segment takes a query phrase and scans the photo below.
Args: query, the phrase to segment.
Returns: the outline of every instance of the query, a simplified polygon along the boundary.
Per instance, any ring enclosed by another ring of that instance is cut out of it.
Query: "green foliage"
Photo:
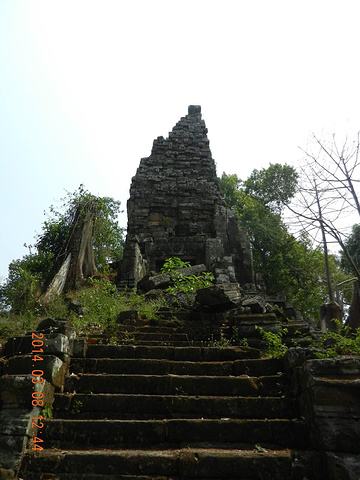
[[[167,259],[166,259],[160,271],[161,274],[166,273],[171,273],[175,271],[176,269],[190,267],[190,263],[182,261],[179,257],[171,257]]]
[[[347,326],[342,324],[338,319],[334,319],[334,322],[338,324],[341,328],[339,333],[327,330],[321,334],[320,341],[312,343],[312,346],[321,351],[316,351],[316,356],[319,358],[333,358],[342,355],[360,355],[360,328],[354,331]]]
[[[175,296],[182,293],[188,296],[198,290],[212,285],[214,278],[213,274],[209,272],[205,272],[199,275],[183,275],[179,270],[179,269],[191,266],[189,262],[184,262],[178,257],[170,257],[165,262],[160,272],[169,274],[171,279],[172,284],[166,291],[166,292]]]
[[[233,208],[237,206],[241,203],[242,190],[243,182],[236,174],[228,175],[224,172],[223,172],[222,176],[219,181],[220,189],[223,198],[227,207],[229,208]]]
[[[260,333],[267,344],[267,348],[265,354],[270,357],[275,358],[282,358],[285,354],[288,349],[288,347],[284,344],[282,339],[283,335],[287,334],[287,329],[282,329],[277,333],[270,332],[266,331],[260,326],[254,326]]]
[[[118,226],[117,219],[121,203],[109,197],[96,197],[91,194],[81,185],[78,190],[73,193],[68,192],[61,209],[57,210],[51,205],[50,210],[50,216],[43,224],[41,233],[37,235],[35,245],[29,246],[29,253],[21,259],[15,260],[9,265],[9,275],[0,287],[0,306],[1,310],[11,309],[20,314],[26,314],[34,317],[38,312],[38,305],[37,301],[40,295],[46,288],[59,269],[64,260],[72,232],[71,230],[75,216],[83,213],[86,208],[91,208],[94,214],[93,237],[93,243],[95,262],[99,271],[106,271],[108,261],[120,258],[122,254],[123,242],[123,230]]]
[[[280,213],[282,209],[291,199],[295,194],[299,175],[293,167],[287,165],[275,164],[271,164],[267,169],[253,170],[250,176],[244,183],[245,193],[255,199],[261,204],[269,208],[274,213]]]
[[[180,293],[189,294],[194,293],[198,290],[202,288],[208,287],[212,285],[214,280],[214,277],[212,273],[206,272],[200,275],[194,275],[184,276],[177,272],[173,272],[172,277],[173,286],[168,287],[166,292],[171,294],[176,295]]]
[[[117,220],[120,209],[120,202],[110,197],[96,197],[86,190],[81,184],[77,191],[73,193],[67,192],[67,196],[62,199],[63,204],[59,211],[52,206],[50,208],[51,217],[44,222],[41,234],[37,235],[35,246],[38,251],[44,254],[49,254],[52,256],[54,267],[57,270],[63,262],[67,247],[70,240],[72,224],[77,220],[77,215],[83,215],[87,210],[91,210],[94,214],[93,237],[93,243],[95,263],[99,271],[103,271],[106,267],[108,262],[122,257],[123,239],[123,230],[119,226]]]
[[[236,346],[249,347],[248,341],[247,338],[241,336],[239,332],[239,328],[237,326],[233,326],[232,329],[231,343]]]
[[[208,347],[225,348],[232,346],[233,346],[233,340],[227,338],[223,335],[220,336],[220,339],[215,339],[213,335],[212,335],[210,339],[206,342],[206,346]]]
[[[155,318],[160,307],[165,305],[165,301],[161,298],[156,300],[147,300],[144,296],[136,294],[135,292],[118,292],[115,285],[106,279],[89,279],[89,285],[74,293],[74,298],[80,302],[83,308],[83,313],[80,317],[73,312],[71,316],[73,326],[79,334],[101,333],[108,328],[113,329],[117,318],[120,312],[128,310],[138,310],[142,317],[150,319]]]
[[[80,400],[74,400],[71,405],[70,413],[75,415],[81,412],[81,410],[83,406],[83,402]]]
[[[18,260],[11,263],[9,267],[9,278],[0,287],[0,301],[1,309],[6,310],[10,305],[14,313],[31,316],[34,317],[36,312],[36,301],[40,291],[40,275],[37,273],[33,273],[26,268],[26,264],[31,262],[23,262]]]
[[[30,316],[26,314],[15,314],[12,312],[5,312],[0,315],[0,336],[4,339],[11,337],[19,336],[23,335],[27,332],[34,331],[37,323],[35,316]]]
[[[348,251],[356,266],[360,269],[360,224],[356,224],[352,226],[352,231],[350,235],[344,243]],[[341,252],[341,263],[346,272],[353,275],[353,270],[342,250]]]
[[[50,404],[47,405],[42,409],[41,414],[44,418],[52,418],[53,414],[52,412],[53,408],[54,398],[53,398]]]
[[[117,290],[115,285],[104,279],[89,279],[89,287],[82,290],[77,298],[83,307],[85,314],[84,316],[87,323],[97,323],[105,326],[109,321],[114,320],[119,312],[119,306],[117,296]]]
[[[320,305],[327,301],[327,289],[325,277],[324,256],[321,248],[313,248],[308,237],[304,234],[296,238],[290,234],[280,215],[281,208],[286,204],[294,193],[296,188],[297,174],[291,167],[276,165],[260,171],[254,170],[249,179],[243,182],[235,175],[229,175],[223,174],[220,183],[222,194],[228,207],[232,207],[237,214],[241,224],[248,232],[251,244],[255,271],[261,274],[266,286],[267,294],[283,294],[304,314],[317,319],[319,314]],[[334,256],[330,256],[330,268],[334,285],[350,277],[343,271],[339,262]],[[343,299],[349,300],[351,293],[351,289],[348,285],[344,285],[340,293]],[[277,200],[277,191],[280,196]]]

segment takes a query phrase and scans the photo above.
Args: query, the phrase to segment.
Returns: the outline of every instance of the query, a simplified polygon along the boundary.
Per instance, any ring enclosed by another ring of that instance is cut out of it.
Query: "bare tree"
[[[326,275],[329,301],[328,308],[322,310],[323,323],[322,327],[336,328],[329,322],[336,312],[336,318],[341,318],[340,306],[337,310],[331,279],[328,255],[328,244],[336,242],[340,247],[348,261],[350,266],[356,277],[360,279],[359,269],[351,257],[345,245],[346,231],[340,224],[345,214],[356,211],[360,216],[360,205],[356,187],[360,181],[356,179],[357,168],[359,164],[359,158],[360,138],[358,133],[356,140],[350,144],[347,139],[342,148],[338,148],[334,134],[330,143],[326,144],[313,135],[315,153],[302,150],[305,154],[305,164],[301,169],[301,177],[300,186],[296,200],[289,208],[295,215],[298,223],[314,240],[322,243],[324,251]],[[360,327],[360,312],[351,306],[348,322],[353,327]],[[360,302],[359,280],[354,285],[353,302]]]

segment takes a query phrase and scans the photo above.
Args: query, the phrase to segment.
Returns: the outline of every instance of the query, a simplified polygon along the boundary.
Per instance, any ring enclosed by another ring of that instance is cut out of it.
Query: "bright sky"
[[[188,104],[199,104],[209,132],[210,145],[219,175],[224,171],[246,178],[254,168],[261,168],[277,162],[295,165],[302,157],[299,146],[305,147],[311,133],[355,132],[360,129],[359,4],[357,0],[254,0],[0,0],[0,187],[1,203],[0,278],[6,277],[8,264],[27,253],[22,243],[32,243],[35,232],[40,232],[45,210],[64,196],[65,190],[73,192],[82,183],[92,194],[120,199],[125,210],[131,180],[142,157],[150,156],[153,139],[161,135],[166,137],[180,117],[186,115]],[[120,217],[121,226],[126,226],[126,214]]]

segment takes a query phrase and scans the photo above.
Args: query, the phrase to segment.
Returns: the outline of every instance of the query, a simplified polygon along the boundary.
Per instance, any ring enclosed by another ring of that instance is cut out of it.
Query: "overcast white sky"
[[[180,0],[0,0],[0,190],[1,200],[0,277],[6,277],[8,264],[27,253],[22,243],[32,243],[35,232],[40,232],[45,210],[64,196],[64,190],[74,191],[81,183],[94,194],[119,199],[125,209],[131,180],[142,157],[150,156],[153,139],[161,135],[166,136],[191,104],[200,104],[209,132],[210,145],[219,175],[224,171],[246,178],[254,168],[267,167],[270,162],[296,164],[302,156],[297,146],[305,146],[310,133],[335,132],[352,134],[360,129],[359,1],[289,0]],[[126,227],[126,215],[119,220]]]

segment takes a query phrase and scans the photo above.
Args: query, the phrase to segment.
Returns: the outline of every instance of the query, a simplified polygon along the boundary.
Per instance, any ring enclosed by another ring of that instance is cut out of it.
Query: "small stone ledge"
[[[41,369],[44,373],[42,377],[56,387],[60,387],[63,383],[66,371],[68,367],[70,358],[70,355],[65,355],[65,361],[63,361],[55,355],[44,355],[41,364]],[[10,358],[7,364],[4,368],[4,375],[16,375],[20,374],[25,375],[35,369],[32,358],[34,355],[29,354],[25,355],[15,356]]]

